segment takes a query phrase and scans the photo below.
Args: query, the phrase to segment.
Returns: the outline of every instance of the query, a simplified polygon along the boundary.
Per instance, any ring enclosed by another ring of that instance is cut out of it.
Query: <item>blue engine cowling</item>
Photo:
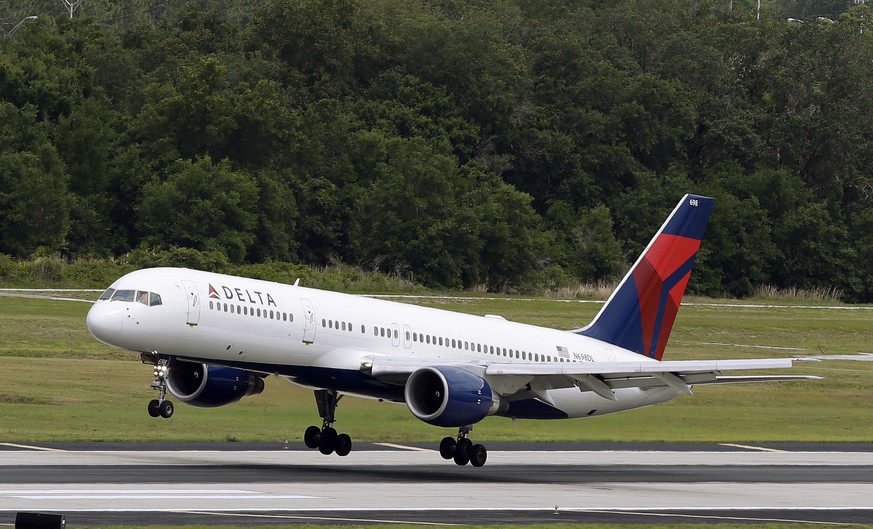
[[[167,378],[167,388],[169,392],[181,401],[187,404],[200,407],[218,407],[236,402],[246,396],[260,394],[264,389],[264,382],[262,378],[245,370],[186,361],[176,360],[170,367]]]
[[[459,427],[473,424],[497,412],[500,405],[500,397],[494,394],[485,380],[474,374],[459,368],[446,366],[435,366],[418,369],[409,376],[404,391],[406,404],[414,416],[423,421],[436,426],[447,427]]]

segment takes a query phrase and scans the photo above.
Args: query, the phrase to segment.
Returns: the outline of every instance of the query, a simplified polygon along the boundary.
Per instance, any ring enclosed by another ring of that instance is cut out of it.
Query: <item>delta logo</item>
[[[247,289],[233,288],[221,285],[220,290],[209,284],[209,292],[208,297],[211,299],[237,301],[257,305],[277,307],[277,304],[271,294],[258,291],[251,291]]]

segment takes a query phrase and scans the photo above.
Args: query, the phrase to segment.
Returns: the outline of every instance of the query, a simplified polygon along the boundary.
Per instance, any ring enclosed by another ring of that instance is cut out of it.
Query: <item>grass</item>
[[[53,441],[151,441],[170,440],[299,442],[305,427],[318,422],[312,392],[268,377],[265,393],[219,409],[201,409],[178,405],[173,420],[155,420],[148,417],[144,406],[153,397],[151,367],[140,364],[138,355],[109,348],[90,338],[84,325],[87,303],[11,298],[0,298],[0,418],[0,442]],[[786,441],[873,442],[873,362],[829,361],[799,365],[791,373],[825,375],[824,381],[695,387],[695,395],[657,406],[602,417],[561,421],[510,420],[491,417],[476,426],[476,440],[550,441],[555,440],[773,442]],[[665,357],[672,359],[804,356],[820,353],[845,354],[868,350],[873,311],[817,308],[742,308],[693,304],[681,310]],[[447,433],[414,419],[405,406],[346,397],[338,410],[339,425],[358,441],[435,441]],[[567,329],[585,325],[599,308],[598,304],[510,298],[451,300],[421,300],[417,303],[478,314],[500,314],[512,320]],[[759,347],[790,347],[798,350],[772,350]]]

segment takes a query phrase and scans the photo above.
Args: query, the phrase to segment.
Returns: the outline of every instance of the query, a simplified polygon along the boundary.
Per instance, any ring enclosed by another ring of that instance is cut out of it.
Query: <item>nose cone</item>
[[[117,307],[115,303],[104,301],[97,301],[89,311],[86,318],[86,324],[89,331],[96,339],[109,345],[114,345],[122,327],[122,312]]]

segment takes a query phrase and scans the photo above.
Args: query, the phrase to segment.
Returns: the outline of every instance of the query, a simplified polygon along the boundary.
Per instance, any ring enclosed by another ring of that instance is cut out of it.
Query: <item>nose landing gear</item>
[[[174,410],[174,405],[171,401],[166,400],[167,386],[166,380],[169,369],[166,359],[161,359],[154,355],[150,355],[145,353],[141,356],[142,362],[154,365],[154,371],[155,381],[151,383],[151,387],[159,392],[159,397],[150,401],[147,408],[150,416],[155,418],[160,417],[167,419],[173,416]]]

